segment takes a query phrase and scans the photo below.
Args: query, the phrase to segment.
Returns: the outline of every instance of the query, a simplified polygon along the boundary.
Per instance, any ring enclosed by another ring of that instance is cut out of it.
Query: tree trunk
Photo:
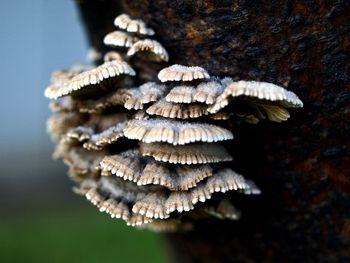
[[[304,101],[304,109],[293,110],[291,119],[283,124],[264,123],[236,127],[234,149],[234,164],[237,171],[254,180],[262,191],[262,196],[242,197],[232,195],[233,202],[243,212],[239,222],[212,220],[198,222],[195,232],[168,235],[177,262],[350,262],[350,164],[349,137],[350,87],[349,64],[350,40],[350,1],[310,0],[282,0],[278,1],[230,0],[213,1],[117,0],[92,1],[80,0],[78,4],[86,26],[91,45],[103,53],[107,50],[102,41],[105,34],[113,30],[113,19],[117,14],[126,13],[135,18],[141,18],[156,31],[156,37],[169,52],[171,64],[197,65],[220,77],[230,76],[235,79],[267,81],[286,86]],[[139,65],[155,72],[160,69],[158,64]]]

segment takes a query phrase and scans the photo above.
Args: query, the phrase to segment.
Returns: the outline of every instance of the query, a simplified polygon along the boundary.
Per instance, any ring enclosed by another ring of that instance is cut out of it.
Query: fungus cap
[[[142,35],[154,35],[154,30],[150,28],[147,28],[145,23],[142,20],[138,19],[132,19],[126,14],[122,14],[118,16],[117,16],[114,21],[115,26],[116,26],[128,32],[135,33]]]
[[[163,61],[167,62],[169,60],[169,56],[166,50],[165,49],[158,41],[149,39],[145,39],[143,40],[139,40],[134,43],[129,49],[127,53],[128,56],[132,56],[140,52],[144,53],[148,53],[151,54],[147,57],[151,60],[156,61]]]
[[[163,69],[158,73],[158,77],[161,82],[176,81],[190,81],[200,79],[209,79],[210,77],[207,71],[203,68],[196,66],[185,66],[176,64],[171,66],[170,66]]]

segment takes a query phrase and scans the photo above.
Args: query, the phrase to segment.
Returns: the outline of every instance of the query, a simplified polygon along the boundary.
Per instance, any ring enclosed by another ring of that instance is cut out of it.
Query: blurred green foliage
[[[28,263],[33,262],[82,262],[86,263],[93,262],[150,262],[154,263],[167,262],[163,242],[160,235],[144,230],[140,230],[128,227],[120,220],[112,219],[106,214],[100,213],[91,207],[91,209],[87,208],[79,209],[61,209],[36,211],[32,213],[22,216],[9,217],[0,219],[0,262],[24,262]]]

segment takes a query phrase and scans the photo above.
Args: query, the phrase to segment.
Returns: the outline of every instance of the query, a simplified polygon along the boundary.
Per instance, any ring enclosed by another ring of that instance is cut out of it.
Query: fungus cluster
[[[45,91],[46,97],[56,100],[50,104],[54,113],[48,122],[48,131],[57,142],[54,157],[62,160],[69,166],[69,174],[76,183],[75,192],[84,196],[101,211],[109,213],[113,218],[121,218],[129,225],[160,231],[190,230],[194,225],[194,219],[205,218],[212,216],[222,219],[237,220],[240,214],[225,193],[229,191],[236,191],[243,194],[259,194],[261,190],[251,181],[232,170],[232,158],[226,146],[227,141],[233,140],[232,122],[241,121],[256,123],[262,119],[278,122],[288,120],[289,114],[286,108],[295,107],[302,107],[302,103],[295,94],[271,83],[250,81],[235,81],[230,78],[221,79],[210,75],[204,68],[179,65],[172,65],[161,70],[152,82],[136,85],[138,73],[128,64],[129,57],[139,53],[154,61],[168,61],[169,57],[164,47],[155,40],[146,38],[155,34],[142,20],[133,20],[127,15],[120,15],[113,21],[120,30],[110,33],[103,39],[106,45],[126,51],[124,55],[112,50],[104,56],[105,62],[97,67],[85,66],[74,67],[66,71],[58,71],[53,74],[51,84]]]

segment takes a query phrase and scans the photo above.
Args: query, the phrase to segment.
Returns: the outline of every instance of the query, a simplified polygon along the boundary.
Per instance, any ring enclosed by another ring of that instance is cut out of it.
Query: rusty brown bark
[[[263,191],[262,196],[249,198],[232,195],[232,200],[244,214],[239,222],[224,222],[215,220],[199,222],[195,232],[168,235],[177,262],[350,262],[350,138],[350,77],[349,73],[350,31],[350,1],[308,0],[255,1],[251,0],[194,1],[138,0],[106,0],[94,1],[80,0],[78,2],[91,44],[100,51],[105,51],[102,41],[104,35],[113,29],[113,17],[124,12],[134,17],[140,17],[156,30],[157,37],[169,52],[171,63],[203,66],[212,74],[220,76],[230,76],[238,79],[267,81],[284,85],[299,95],[305,105],[303,109],[293,111],[291,120],[283,124],[262,123],[257,126],[239,126],[235,132],[234,153],[236,170],[254,180]],[[148,67],[150,72],[158,70],[159,66],[150,64],[138,67]]]

